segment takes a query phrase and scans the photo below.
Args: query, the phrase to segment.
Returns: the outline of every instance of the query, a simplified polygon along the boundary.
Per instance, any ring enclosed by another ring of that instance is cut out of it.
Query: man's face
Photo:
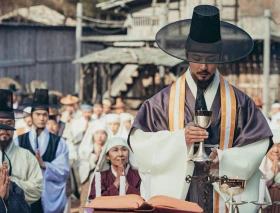
[[[65,110],[68,111],[70,115],[75,111],[74,105],[66,105]]]
[[[49,132],[56,135],[58,131],[59,127],[57,122],[54,120],[48,120],[46,126]]]
[[[104,105],[103,108],[103,113],[105,114],[109,114],[111,111],[111,107],[107,106]]]
[[[0,129],[0,145],[6,147],[9,145],[12,140],[14,133],[14,131],[12,130],[6,130]],[[2,119],[1,117],[0,122],[0,123],[14,127],[15,127],[15,121],[12,119]]]
[[[91,110],[83,110],[82,113],[86,120],[90,120],[93,113]]]
[[[97,115],[101,115],[103,111],[102,105],[100,104],[94,104],[93,109],[93,113]]]
[[[45,128],[47,122],[49,117],[48,114],[48,112],[44,110],[37,110],[33,112],[32,111],[31,117],[32,115],[32,121],[34,125],[34,126],[40,129]]]
[[[218,64],[201,64],[190,62],[189,61],[191,73],[196,83],[199,81],[201,82],[208,81],[212,79],[217,69]]]

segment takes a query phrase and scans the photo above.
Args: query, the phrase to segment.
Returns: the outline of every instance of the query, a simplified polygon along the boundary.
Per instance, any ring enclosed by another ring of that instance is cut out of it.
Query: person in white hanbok
[[[106,125],[108,126],[109,132],[109,138],[114,137],[122,137],[126,139],[127,139],[128,133],[128,132],[124,126],[123,124],[122,126],[120,115],[116,114],[107,114],[106,117],[105,122],[106,120]]]
[[[94,121],[89,127],[83,139],[79,148],[79,169],[80,179],[82,186],[82,190],[80,198],[81,206],[80,211],[81,213],[83,212],[82,207],[84,207],[86,203],[87,199],[89,184],[89,180],[91,175],[94,171],[96,169],[96,165],[103,147],[108,138],[108,129],[106,125],[102,122],[98,121]]]

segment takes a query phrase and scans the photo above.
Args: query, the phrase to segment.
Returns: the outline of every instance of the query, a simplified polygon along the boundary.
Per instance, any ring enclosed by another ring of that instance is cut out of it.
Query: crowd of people
[[[126,112],[126,107],[121,99],[117,99],[116,104],[112,105],[110,100],[101,98],[98,94],[93,105],[87,104],[81,104],[79,98],[72,95],[68,95],[60,99],[55,95],[49,95],[47,89],[37,89],[32,97],[24,98],[22,103],[18,102],[17,94],[13,94],[11,90],[0,90],[0,124],[12,127],[8,129],[0,129],[0,142],[2,158],[2,166],[0,172],[0,180],[2,176],[5,184],[5,177],[15,184],[9,188],[19,186],[23,191],[19,194],[21,201],[25,198],[27,213],[29,205],[31,212],[41,213],[42,212],[47,213],[51,212],[55,213],[70,212],[71,204],[72,200],[80,199],[81,205],[80,213],[82,212],[92,191],[90,183],[93,172],[101,155],[103,146],[109,147],[107,141],[114,138],[118,141],[122,141],[120,153],[128,151],[129,147],[122,148],[123,142],[127,140],[128,134],[133,121],[133,116]],[[111,163],[118,168],[119,162],[114,159],[118,154],[118,150],[112,153]],[[7,202],[4,208],[9,209],[10,202]],[[123,158],[128,160],[128,152]],[[114,139],[111,143],[115,144]],[[11,210],[7,212],[15,212]]]
[[[280,175],[279,169],[280,151],[280,103],[272,104],[271,119],[266,118],[261,111],[262,104],[259,99],[254,101],[227,81],[218,71],[218,64],[224,64],[238,60],[249,54],[253,47],[253,41],[249,34],[238,27],[220,21],[219,9],[209,5],[200,5],[194,8],[192,19],[173,23],[166,26],[159,31],[156,38],[157,45],[169,55],[189,62],[189,69],[172,84],[168,86],[143,103],[135,118],[125,111],[125,104],[118,98],[115,105],[98,95],[93,105],[80,103],[78,96],[68,95],[60,99],[54,95],[49,95],[48,89],[36,89],[32,98],[19,103],[15,94],[10,90],[0,90],[0,144],[2,164],[0,171],[0,212],[62,213],[70,211],[71,199],[81,199],[80,213],[87,203],[98,196],[108,196],[119,195],[122,189],[128,194],[149,195],[164,195],[196,203],[207,212],[225,212],[226,195],[222,193],[216,181],[209,187],[209,193],[204,193],[204,185],[199,182],[187,183],[186,175],[200,175],[204,169],[204,164],[195,160],[192,155],[200,148],[194,143],[204,141],[203,161],[212,161],[210,168],[212,174],[246,181],[246,186],[241,197],[248,204],[239,206],[240,213],[256,213],[257,207],[248,201],[256,201],[259,195],[259,201],[279,201]],[[206,130],[193,121],[201,116],[211,117],[212,122]],[[269,193],[258,193],[262,175],[265,177]],[[97,194],[95,183],[97,175],[101,182],[101,195]],[[276,213],[280,210],[277,204],[273,204],[266,211]],[[121,184],[121,176],[125,176],[125,183]],[[208,195],[209,202],[205,202],[204,194]],[[173,35],[177,39],[169,40]]]

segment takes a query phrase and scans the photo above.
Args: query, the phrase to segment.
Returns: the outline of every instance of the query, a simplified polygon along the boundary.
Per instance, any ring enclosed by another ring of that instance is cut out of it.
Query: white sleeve
[[[258,169],[266,153],[269,146],[269,139],[267,138],[254,143],[240,147],[234,147],[223,151],[218,148],[219,164],[219,175],[226,175],[230,178],[234,178],[238,177],[240,179],[248,180]]]
[[[192,175],[194,166],[193,163],[187,160],[193,155],[193,144],[189,145],[186,145],[185,138],[185,130],[181,130],[172,132],[166,130],[155,132],[143,132],[142,130],[134,128],[130,136],[130,143],[135,156],[135,158],[139,165],[139,170],[142,182],[141,189],[141,195],[143,196],[145,181],[145,173],[150,171],[152,178],[152,189],[151,196],[157,195],[159,194],[174,197],[180,199],[185,199],[188,190],[189,184],[186,183],[185,179],[187,175]],[[165,184],[167,183],[173,183],[171,184]]]

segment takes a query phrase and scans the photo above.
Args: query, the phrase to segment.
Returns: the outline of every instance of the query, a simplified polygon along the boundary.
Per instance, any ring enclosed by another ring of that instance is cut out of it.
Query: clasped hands
[[[114,182],[114,186],[115,184],[116,188],[119,188],[120,184],[120,176],[126,176],[125,172],[125,168],[124,165],[120,163],[118,166],[117,175],[116,180]],[[129,185],[127,181],[127,178],[126,181],[125,186],[126,184],[125,188],[126,192],[128,188],[129,186]]]
[[[209,137],[209,133],[204,129],[199,127],[189,126],[188,125],[185,129],[185,138],[186,144],[190,144],[203,141]],[[213,160],[212,164],[211,165],[211,169],[218,169],[219,167],[219,161],[218,152],[215,148],[211,148],[211,153],[209,156],[209,158]]]
[[[7,201],[9,197],[10,180],[10,178],[8,174],[8,169],[7,162],[4,161],[1,168],[0,169],[0,197],[5,201]]]

